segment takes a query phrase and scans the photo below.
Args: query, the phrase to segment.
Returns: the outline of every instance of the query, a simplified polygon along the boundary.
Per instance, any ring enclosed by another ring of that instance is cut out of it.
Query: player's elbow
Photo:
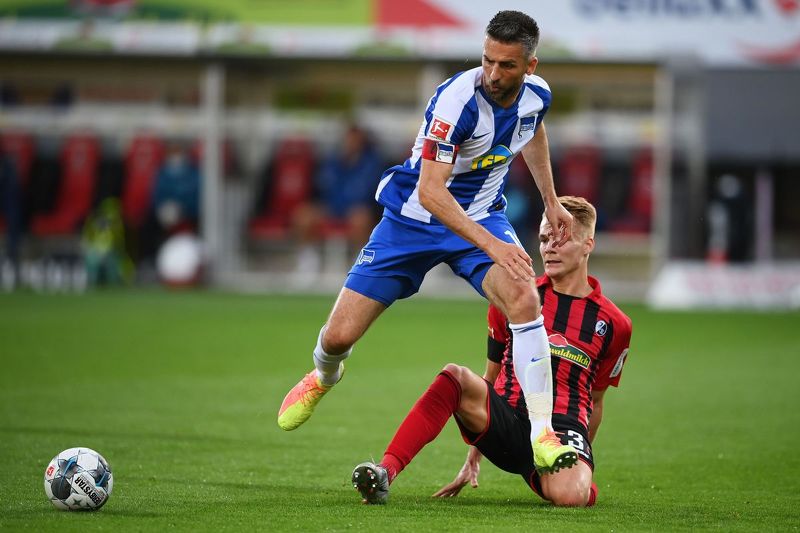
[[[434,187],[427,181],[421,181],[419,186],[418,193],[420,203],[426,210],[430,211],[433,206],[435,197]]]
[[[426,176],[420,178],[418,192],[418,197],[421,205],[430,212],[435,213],[438,205],[442,204],[443,202],[450,194],[444,182],[435,177]]]

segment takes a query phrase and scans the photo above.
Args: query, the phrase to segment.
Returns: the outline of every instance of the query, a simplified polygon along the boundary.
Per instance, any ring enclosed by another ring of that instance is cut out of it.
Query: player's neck
[[[522,89],[521,85],[520,88],[514,93],[513,97],[508,98],[502,102],[495,102],[504,109],[508,109],[512,107],[516,103]]]
[[[551,279],[553,290],[559,293],[576,297],[583,298],[589,295],[593,290],[588,281],[588,270],[585,268],[580,268],[575,271],[565,275],[558,279]]]

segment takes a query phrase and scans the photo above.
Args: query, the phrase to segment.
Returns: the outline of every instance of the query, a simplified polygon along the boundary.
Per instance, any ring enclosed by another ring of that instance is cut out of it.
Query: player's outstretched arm
[[[549,143],[543,122],[538,128],[532,140],[522,148],[522,154],[540,192],[545,208],[545,216],[553,228],[559,228],[560,238],[555,246],[560,246],[570,239],[572,231],[573,216],[558,202],[555,189],[549,151]]]
[[[453,481],[439,489],[432,497],[454,497],[458,495],[463,487],[469,483],[474,488],[478,488],[478,477],[480,469],[480,462],[482,455],[476,447],[471,446],[465,463]]]

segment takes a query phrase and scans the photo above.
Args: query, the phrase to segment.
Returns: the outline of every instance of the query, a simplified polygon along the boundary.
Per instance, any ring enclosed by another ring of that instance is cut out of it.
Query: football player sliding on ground
[[[573,216],[575,222],[571,239],[560,247],[553,246],[557,235],[546,218],[541,221],[539,233],[544,272],[536,281],[543,307],[544,324],[549,334],[552,371],[555,385],[552,391],[552,425],[561,443],[576,449],[580,460],[572,469],[552,466],[531,447],[529,412],[538,398],[529,394],[531,362],[516,357],[511,348],[512,338],[507,320],[497,308],[490,305],[488,315],[489,335],[486,371],[483,378],[463,366],[448,363],[418,400],[399,427],[380,463],[362,462],[353,470],[352,481],[365,503],[386,504],[391,483],[421,450],[439,434],[449,418],[453,416],[466,443],[471,445],[465,463],[453,481],[434,493],[436,497],[455,497],[466,484],[478,487],[479,462],[484,455],[499,468],[518,475],[541,497],[559,506],[592,506],[597,496],[597,488],[593,481],[594,464],[592,446],[602,419],[605,391],[610,385],[618,386],[631,335],[631,320],[602,294],[599,282],[588,274],[588,258],[594,247],[595,208],[583,198],[560,197],[559,201]]]

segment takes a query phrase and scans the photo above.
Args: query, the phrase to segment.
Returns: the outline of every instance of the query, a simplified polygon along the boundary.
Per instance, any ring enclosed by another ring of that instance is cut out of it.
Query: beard
[[[484,79],[483,85],[486,93],[494,102],[500,105],[512,99],[516,95],[520,88],[521,84],[503,88],[498,85],[493,85],[491,82]]]

